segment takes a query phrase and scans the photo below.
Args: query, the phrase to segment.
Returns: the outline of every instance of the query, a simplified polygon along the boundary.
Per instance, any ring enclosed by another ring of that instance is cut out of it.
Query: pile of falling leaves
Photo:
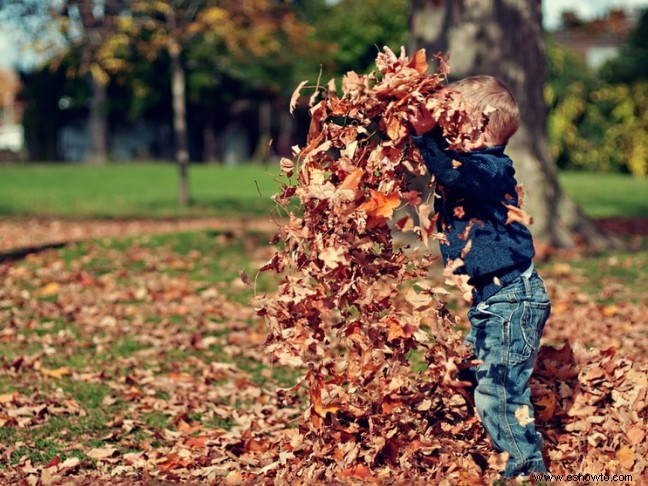
[[[480,127],[472,125],[461,103],[444,84],[449,67],[440,53],[435,56],[439,72],[429,76],[425,51],[418,51],[411,60],[402,49],[398,58],[388,48],[375,59],[378,72],[362,76],[350,71],[342,80],[342,97],[338,97],[333,82],[311,96],[311,124],[305,148],[295,150],[295,158],[280,161],[288,180],[274,200],[286,209],[288,221],[273,242],[282,246],[261,270],[271,270],[283,276],[276,294],[259,299],[259,312],[269,324],[268,350],[281,364],[307,370],[298,385],[284,393],[288,404],[302,391],[309,403],[293,439],[285,443],[275,476],[282,481],[385,481],[418,479],[478,482],[502,469],[507,456],[490,452],[482,429],[473,412],[464,383],[456,378],[469,357],[446,301],[447,287],[431,284],[430,273],[438,257],[428,250],[430,240],[444,240],[436,231],[430,201],[411,187],[412,177],[426,173],[421,157],[411,142],[413,116],[421,106],[430,112],[452,147],[457,147],[480,131]],[[542,418],[574,419],[563,431],[559,425],[551,433],[587,432],[583,439],[595,448],[607,443],[609,453],[588,470],[645,471],[644,426],[638,421],[646,412],[645,368],[628,373],[634,365],[629,360],[618,362],[612,350],[602,355],[565,350],[540,357],[539,383],[533,384]],[[617,418],[633,432],[610,445],[607,432],[597,428],[607,420],[604,415],[593,421],[592,414],[616,398]],[[471,293],[467,283],[446,267],[441,283],[455,288],[467,299]],[[414,232],[422,243],[418,248],[396,247],[394,232]],[[519,221],[526,216],[515,207],[508,218]],[[575,371],[574,363],[593,366],[582,375]],[[526,409],[516,415],[523,425],[530,418]],[[605,381],[606,387],[592,386],[593,377]],[[306,83],[296,89],[293,106]],[[566,447],[577,456],[581,449]],[[292,210],[297,199],[299,211]]]
[[[403,50],[399,58],[387,49],[376,60],[378,72],[362,76],[350,71],[342,80],[342,97],[338,97],[332,84],[325,89],[321,100],[310,109],[311,123],[306,146],[297,152],[293,160],[283,159],[281,165],[289,180],[274,200],[287,209],[296,198],[299,202],[300,215],[288,209],[288,220],[274,242],[283,244],[263,270],[272,270],[284,276],[276,294],[260,299],[259,314],[265,317],[270,330],[266,348],[283,365],[300,367],[308,370],[293,391],[303,386],[310,404],[299,426],[298,440],[285,445],[291,457],[276,474],[280,479],[330,481],[337,477],[387,479],[422,474],[446,476],[449,463],[467,472],[465,455],[453,456],[447,440],[473,442],[480,432],[468,415],[461,384],[456,378],[457,366],[466,355],[459,334],[452,330],[453,320],[441,298],[447,290],[427,284],[429,268],[438,257],[427,251],[412,251],[394,244],[390,221],[401,205],[408,204],[417,218],[406,212],[392,227],[417,233],[425,247],[436,234],[430,213],[433,206],[417,191],[408,189],[412,176],[426,173],[419,151],[411,144],[411,120],[418,106],[429,110],[452,142],[459,143],[475,131],[457,100],[443,89],[448,67],[443,57],[438,54],[439,72],[430,76],[424,49],[410,60]]]

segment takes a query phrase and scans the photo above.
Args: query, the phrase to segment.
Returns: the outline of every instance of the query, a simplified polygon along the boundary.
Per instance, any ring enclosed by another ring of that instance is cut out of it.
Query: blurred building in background
[[[14,160],[21,159],[24,147],[24,135],[22,121],[23,109],[22,104],[18,99],[18,94],[20,90],[20,83],[18,77],[15,72],[7,70],[0,70],[0,161]]]
[[[617,56],[621,47],[626,43],[629,34],[637,24],[639,13],[634,10],[612,10],[605,16],[588,21],[584,21],[571,11],[565,11],[562,15],[562,28],[552,33],[553,39],[559,44],[569,48],[581,56],[588,66],[593,69],[598,69],[607,61]]]

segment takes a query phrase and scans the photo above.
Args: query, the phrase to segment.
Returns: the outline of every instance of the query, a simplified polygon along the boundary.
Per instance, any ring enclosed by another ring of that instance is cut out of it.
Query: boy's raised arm
[[[478,152],[463,153],[445,150],[447,145],[443,138],[442,131],[439,126],[421,135],[413,135],[412,140],[420,150],[426,165],[431,174],[444,186],[456,188],[470,193],[476,197],[487,198],[500,194],[502,186],[507,184],[513,173],[512,165],[504,163],[500,160],[494,161],[491,157],[483,156]]]

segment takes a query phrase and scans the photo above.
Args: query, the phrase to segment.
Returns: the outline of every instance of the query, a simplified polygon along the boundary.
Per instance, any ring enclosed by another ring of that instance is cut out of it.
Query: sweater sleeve
[[[419,149],[429,171],[442,185],[468,193],[474,198],[488,199],[500,196],[515,183],[514,171],[509,158],[503,155],[503,147],[493,148],[502,156],[495,156],[491,153],[494,149],[464,153],[450,151],[443,148],[446,145],[438,129],[421,136],[412,136],[413,141]]]

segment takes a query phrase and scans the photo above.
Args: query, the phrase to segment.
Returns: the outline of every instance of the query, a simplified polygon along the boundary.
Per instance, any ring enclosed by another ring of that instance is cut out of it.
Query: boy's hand
[[[424,106],[419,105],[410,107],[411,114],[408,116],[408,120],[417,135],[421,135],[428,132],[434,128],[437,124],[436,120],[432,116],[430,112]]]

